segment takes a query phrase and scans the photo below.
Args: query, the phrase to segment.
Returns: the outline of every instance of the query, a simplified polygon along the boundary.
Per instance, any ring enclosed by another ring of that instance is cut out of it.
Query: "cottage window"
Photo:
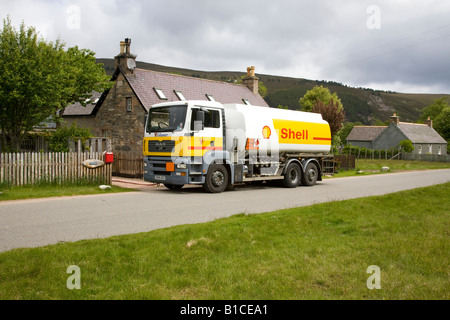
[[[174,90],[174,92],[180,101],[184,101],[186,100],[184,96],[181,91]]]
[[[161,89],[155,87],[153,88],[156,93],[161,100],[167,100],[167,98]]]
[[[213,96],[209,94],[206,94],[207,99],[210,101],[215,102],[215,100]]]
[[[418,147],[418,154],[422,154],[422,147],[420,144]]]
[[[248,105],[252,105],[251,104],[248,99],[242,99],[244,103],[244,104]]]
[[[441,155],[441,146],[438,146],[438,155]]]
[[[132,99],[131,97],[127,97],[126,100],[126,111],[130,113],[131,111],[132,113]]]
[[[431,155],[432,151],[432,144],[429,144],[428,153],[430,153]]]

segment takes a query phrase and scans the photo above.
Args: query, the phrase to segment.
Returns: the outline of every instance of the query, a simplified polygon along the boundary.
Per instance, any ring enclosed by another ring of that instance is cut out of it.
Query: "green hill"
[[[389,92],[362,88],[349,87],[340,83],[327,81],[318,81],[299,78],[284,77],[274,75],[256,74],[267,88],[266,102],[275,109],[279,105],[287,106],[291,109],[300,109],[299,100],[307,91],[319,84],[329,88],[331,92],[336,92],[342,101],[346,114],[347,121],[354,122],[358,121],[368,125],[373,124],[376,120],[387,121],[395,111],[399,116],[401,121],[414,122],[418,120],[421,110],[431,103],[435,99],[445,96],[449,94],[417,94]],[[216,71],[211,72],[171,67],[137,61],[137,67],[156,71],[172,73],[212,80],[231,82],[240,80],[246,72]],[[112,74],[114,70],[114,59],[97,59],[98,63],[102,63],[107,73]]]

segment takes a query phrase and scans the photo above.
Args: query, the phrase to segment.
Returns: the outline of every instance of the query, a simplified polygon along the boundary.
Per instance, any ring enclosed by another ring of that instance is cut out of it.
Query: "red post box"
[[[114,154],[111,152],[105,152],[105,163],[112,163],[114,159]]]

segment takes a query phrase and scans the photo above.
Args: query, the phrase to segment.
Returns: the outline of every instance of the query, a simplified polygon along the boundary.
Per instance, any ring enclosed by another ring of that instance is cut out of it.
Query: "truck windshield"
[[[150,108],[149,113],[147,127],[147,133],[156,132],[171,132],[183,129],[185,122],[187,109],[187,105],[175,105],[171,106],[162,107],[154,108]]]

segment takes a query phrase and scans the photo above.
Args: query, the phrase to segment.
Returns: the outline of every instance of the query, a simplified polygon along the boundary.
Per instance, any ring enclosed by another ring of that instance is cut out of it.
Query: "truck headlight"
[[[186,169],[187,168],[187,164],[184,163],[180,163],[176,165],[177,169]]]

